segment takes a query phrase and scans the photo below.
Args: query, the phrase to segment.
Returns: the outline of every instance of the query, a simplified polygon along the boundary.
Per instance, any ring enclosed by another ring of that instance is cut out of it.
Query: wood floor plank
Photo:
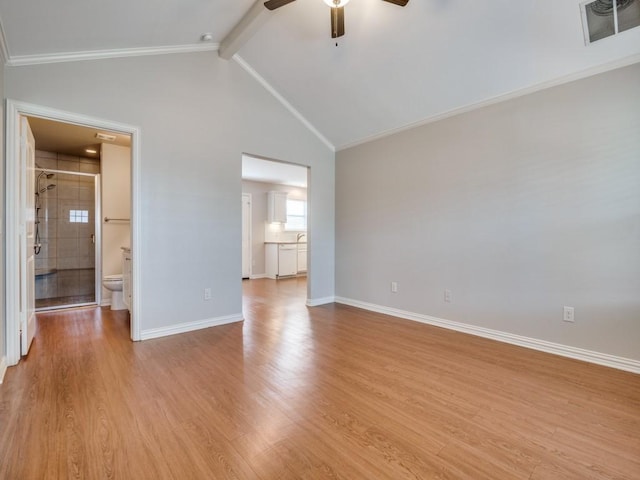
[[[245,322],[137,343],[130,342],[128,314],[102,308],[38,313],[38,332],[29,356],[8,370],[0,392],[0,479],[261,479],[534,479],[640,479],[640,376],[332,303],[312,308],[305,307],[306,285],[305,279],[243,281]]]

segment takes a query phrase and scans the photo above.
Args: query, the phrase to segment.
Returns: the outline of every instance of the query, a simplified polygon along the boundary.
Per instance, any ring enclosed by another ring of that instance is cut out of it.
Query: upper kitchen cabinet
[[[287,223],[287,192],[271,191],[267,195],[267,221],[270,223]]]

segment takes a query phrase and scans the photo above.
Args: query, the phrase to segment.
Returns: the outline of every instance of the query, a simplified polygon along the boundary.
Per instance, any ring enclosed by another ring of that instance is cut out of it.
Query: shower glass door
[[[35,294],[36,310],[63,308],[72,306],[91,305],[96,303],[96,251],[97,185],[98,175],[93,173],[72,172],[59,170],[36,169],[35,200],[36,233],[35,244]]]

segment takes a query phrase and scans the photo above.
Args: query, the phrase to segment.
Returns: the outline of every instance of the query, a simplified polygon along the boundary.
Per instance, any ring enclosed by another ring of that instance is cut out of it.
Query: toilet
[[[112,291],[111,300],[111,310],[123,310],[128,309],[123,300],[123,274],[117,274],[115,275],[107,275],[103,277],[103,286],[108,290]]]

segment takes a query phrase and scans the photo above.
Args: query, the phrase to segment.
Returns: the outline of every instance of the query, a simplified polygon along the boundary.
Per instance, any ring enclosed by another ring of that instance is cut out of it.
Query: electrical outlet
[[[204,291],[204,300],[211,300],[212,296],[212,293],[211,288],[205,288]]]
[[[391,292],[396,293],[398,292],[398,283],[396,282],[391,282]]]
[[[444,292],[444,301],[447,303],[451,303],[452,299],[452,294],[451,290],[445,289]]]
[[[574,307],[572,307],[564,306],[564,308],[563,321],[568,322],[573,322],[575,321],[574,312]]]

